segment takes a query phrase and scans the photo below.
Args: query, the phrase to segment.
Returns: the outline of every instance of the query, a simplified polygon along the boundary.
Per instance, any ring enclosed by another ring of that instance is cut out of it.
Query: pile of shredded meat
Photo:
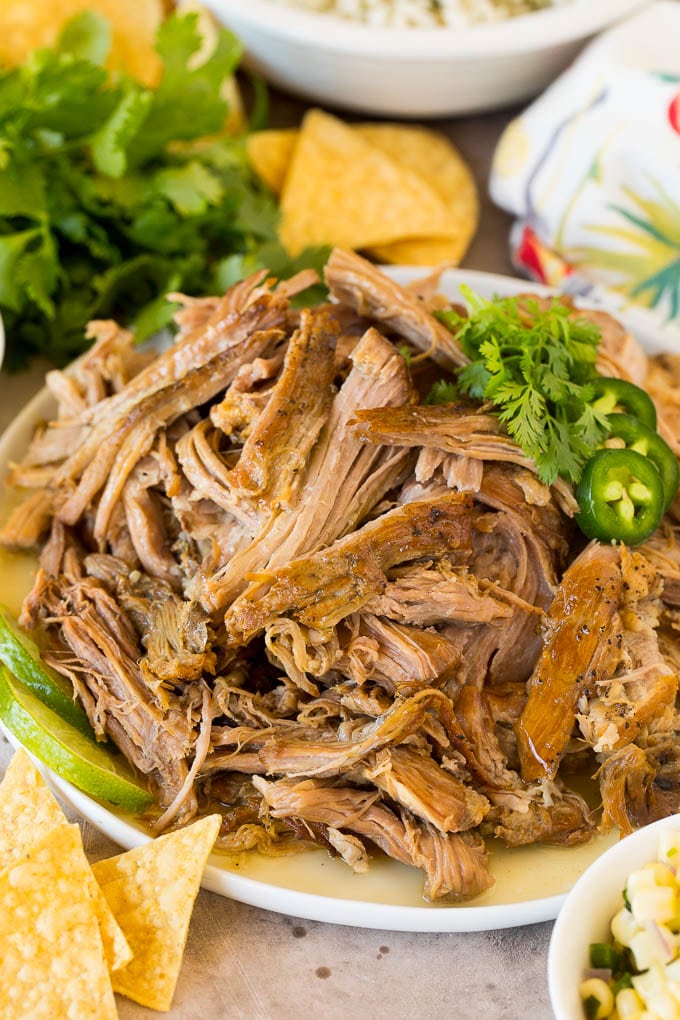
[[[309,271],[280,283],[259,272],[220,298],[182,298],[175,343],[159,354],[139,352],[131,334],[110,321],[90,324],[93,347],[69,372],[51,372],[46,379],[59,408],[55,419],[39,428],[11,479],[27,496],[2,529],[0,541],[9,548],[41,548],[40,566],[20,622],[44,632],[49,663],[70,680],[98,735],[110,737],[148,781],[157,801],[156,831],[218,809],[224,818],[219,843],[227,851],[282,852],[312,844],[326,847],[360,872],[377,851],[423,870],[426,898],[473,898],[492,885],[484,838],[495,835],[511,847],[537,842],[574,845],[615,824],[625,833],[680,806],[680,718],[676,710],[680,649],[680,544],[672,514],[646,546],[635,549],[586,543],[573,524],[574,496],[564,481],[548,489],[488,408],[474,403],[424,406],[433,379],[467,361],[455,338],[432,313],[446,304],[433,277],[402,289],[357,255],[336,249],[325,270],[330,300],[300,312],[290,300],[316,279]],[[601,369],[646,384],[657,401],[662,433],[677,451],[680,432],[680,374],[671,358],[650,363],[629,334],[607,314],[578,310],[602,327]],[[582,772],[598,777],[603,809],[595,816],[569,781]]]

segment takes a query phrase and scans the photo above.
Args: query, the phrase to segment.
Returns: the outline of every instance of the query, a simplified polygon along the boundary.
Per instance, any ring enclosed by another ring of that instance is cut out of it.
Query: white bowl
[[[369,113],[408,117],[439,116],[473,112],[506,106],[537,94],[568,64],[586,40],[609,25],[646,6],[650,0],[577,0],[562,6],[501,21],[460,28],[377,28],[328,14],[300,11],[269,0],[205,0],[206,5],[241,38],[246,47],[251,66],[276,85],[318,102]]]
[[[612,847],[587,868],[569,893],[559,913],[551,938],[548,961],[548,976],[551,1001],[556,1020],[584,1020],[585,1016],[578,991],[584,973],[589,967],[589,945],[593,942],[610,941],[609,922],[622,905],[622,892],[630,872],[657,858],[659,832],[670,828],[680,831],[680,815],[672,815],[637,831]]]

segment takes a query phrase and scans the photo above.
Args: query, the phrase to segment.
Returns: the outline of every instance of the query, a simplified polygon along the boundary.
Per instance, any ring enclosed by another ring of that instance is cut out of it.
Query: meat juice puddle
[[[13,615],[18,616],[25,596],[31,589],[37,571],[38,563],[37,556],[31,552],[12,552],[0,547],[0,599]],[[0,492],[0,524],[4,525],[11,513],[21,502],[26,493],[19,494],[5,486]]]
[[[451,904],[427,904],[422,897],[422,876],[419,871],[384,857],[373,858],[368,874],[356,875],[340,860],[331,858],[324,849],[285,856],[269,857],[255,852],[243,853],[237,857],[222,855],[223,867],[236,875],[296,891],[341,899],[411,907],[451,908]],[[476,899],[460,906],[494,906],[510,903],[518,903],[566,893],[589,864],[618,839],[615,831],[605,836],[598,836],[585,845],[569,848],[538,845],[511,849],[496,840],[487,840],[491,869],[497,884]],[[0,599],[13,614],[18,614],[24,597],[31,588],[37,567],[37,557],[28,553],[13,553],[0,548]],[[0,521],[4,521],[17,503],[15,496],[4,493],[0,498]]]
[[[255,853],[243,854],[238,862],[225,857],[225,868],[242,876],[272,885],[333,898],[409,907],[456,908],[454,903],[429,904],[422,897],[422,877],[419,871],[383,857],[372,858],[369,873],[357,876],[340,860],[330,858],[324,850],[271,858]],[[526,902],[567,893],[589,864],[619,839],[616,832],[603,836],[598,836],[585,845],[570,848],[536,845],[519,848],[509,848],[496,840],[487,840],[491,871],[497,883],[488,891],[471,901],[461,902],[461,907],[487,907]]]

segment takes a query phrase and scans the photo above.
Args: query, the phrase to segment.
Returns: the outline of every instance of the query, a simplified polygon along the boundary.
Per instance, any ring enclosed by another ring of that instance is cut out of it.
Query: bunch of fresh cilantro
[[[599,328],[591,321],[573,315],[570,307],[558,299],[541,303],[528,296],[500,298],[490,301],[480,297],[467,287],[460,288],[470,310],[464,315],[454,309],[437,315],[454,333],[471,363],[460,370],[456,382],[442,381],[434,385],[428,399],[430,403],[450,403],[460,391],[476,399],[491,401],[501,422],[527,455],[534,460],[540,479],[547,484],[553,484],[558,477],[577,483],[585,465],[611,428],[607,417],[594,406],[593,382],[597,377],[596,364],[601,336]]]
[[[277,208],[271,196],[260,187],[248,167],[243,140],[222,133],[228,108],[221,92],[225,81],[234,73],[241,56],[241,45],[230,32],[220,29],[211,55],[202,60],[203,39],[197,14],[173,15],[161,25],[156,44],[164,68],[158,88],[149,89],[123,75],[111,75],[103,66],[111,44],[108,22],[89,12],[70,21],[55,48],[36,51],[19,69],[0,69],[0,305],[8,340],[8,367],[19,368],[31,354],[40,353],[61,364],[85,347],[83,329],[89,319],[114,315],[134,325],[140,340],[167,324],[174,308],[161,296],[168,290],[182,289],[195,294],[222,290],[245,273],[265,264],[276,273],[295,270],[276,241]],[[301,262],[314,263],[312,252]]]

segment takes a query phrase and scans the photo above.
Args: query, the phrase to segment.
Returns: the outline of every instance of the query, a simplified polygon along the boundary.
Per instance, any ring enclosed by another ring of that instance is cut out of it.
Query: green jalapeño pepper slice
[[[680,468],[677,457],[669,446],[658,433],[646,427],[642,422],[630,415],[617,413],[608,416],[611,428],[606,441],[607,446],[612,445],[612,439],[618,439],[625,443],[625,448],[640,453],[648,458],[656,468],[661,476],[664,490],[664,513],[675,499],[680,481]]]
[[[576,522],[587,537],[606,542],[619,542],[635,546],[647,539],[657,528],[663,515],[665,496],[661,477],[653,463],[642,454],[629,449],[602,449],[587,462],[575,492],[580,509],[576,516]]]
[[[655,406],[649,394],[634,384],[618,378],[599,376],[593,382],[593,396],[592,405],[596,410],[608,415],[615,411],[621,411],[637,418],[645,425],[652,430],[656,429],[657,419]]]

